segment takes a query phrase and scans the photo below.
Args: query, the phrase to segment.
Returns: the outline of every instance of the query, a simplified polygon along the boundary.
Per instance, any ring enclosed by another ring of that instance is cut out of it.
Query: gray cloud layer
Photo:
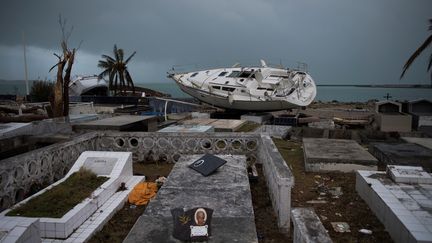
[[[257,64],[261,57],[277,63],[281,58],[284,64],[296,65],[296,61],[307,62],[317,83],[397,83],[401,68],[408,57],[428,37],[427,20],[431,17],[432,1],[428,0],[279,0],[222,0],[216,1],[196,0],[122,1],[109,0],[105,1],[67,1],[61,0],[29,1],[16,0],[4,2],[0,11],[0,78],[23,79],[22,32],[25,33],[29,57],[30,78],[54,76],[46,72],[56,60],[52,53],[59,50],[60,29],[57,22],[58,14],[62,14],[74,28],[69,44],[74,47],[83,39],[74,70],[76,74],[91,74],[100,72],[96,65],[101,54],[111,54],[115,42],[129,54],[136,49],[137,53],[129,69],[137,82],[158,82],[164,80],[166,71],[174,64],[201,63],[211,65],[230,65],[237,61]],[[427,55],[422,55],[402,82],[429,83],[429,77],[426,72]]]

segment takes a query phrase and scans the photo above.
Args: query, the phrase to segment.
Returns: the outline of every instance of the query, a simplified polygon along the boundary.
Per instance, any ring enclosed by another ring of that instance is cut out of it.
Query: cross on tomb
[[[387,93],[386,96],[383,97],[386,98],[388,100],[393,97],[389,95],[391,94]]]

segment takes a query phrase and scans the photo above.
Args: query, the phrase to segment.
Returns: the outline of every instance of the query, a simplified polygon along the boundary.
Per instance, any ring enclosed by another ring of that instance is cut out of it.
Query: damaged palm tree
[[[72,67],[74,62],[75,54],[79,47],[77,48],[69,49],[67,43],[73,29],[73,27],[66,33],[66,20],[62,20],[61,16],[59,16],[59,22],[62,34],[62,39],[61,44],[62,52],[61,56],[55,53],[53,54],[58,58],[58,62],[50,70],[50,71],[57,67],[56,83],[54,89],[54,100],[52,105],[53,117],[69,116],[69,86],[71,74]]]
[[[417,57],[424,51],[432,44],[432,34],[428,36],[428,37],[422,44],[410,57],[405,64],[403,68],[402,74],[401,74],[400,78],[401,80],[404,76],[406,72]],[[432,53],[429,58],[429,62],[427,67],[427,71],[430,71],[432,66]],[[432,18],[430,19],[429,20],[429,31],[432,31]],[[431,88],[432,86],[432,70],[431,73],[431,77],[430,75],[431,81]]]
[[[124,95],[126,94],[126,90],[131,86],[133,93],[135,93],[135,89],[133,81],[131,76],[127,68],[127,65],[131,59],[137,52],[133,52],[125,61],[124,58],[124,52],[122,48],[118,49],[116,45],[114,45],[113,54],[114,52],[114,58],[107,55],[101,55],[106,60],[99,60],[98,67],[104,69],[99,75],[99,79],[100,78],[107,76],[109,77],[109,89],[114,91],[114,95],[118,95],[117,94],[120,89],[120,93]]]

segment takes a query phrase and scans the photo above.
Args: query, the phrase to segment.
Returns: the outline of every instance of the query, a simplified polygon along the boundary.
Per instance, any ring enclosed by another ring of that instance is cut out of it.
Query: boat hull
[[[228,97],[216,95],[202,90],[186,86],[176,81],[182,91],[192,96],[205,103],[212,105],[216,107],[228,109],[232,110],[253,111],[274,111],[290,109],[294,108],[298,108],[300,106],[281,100],[277,100],[257,101],[234,100],[231,104]]]

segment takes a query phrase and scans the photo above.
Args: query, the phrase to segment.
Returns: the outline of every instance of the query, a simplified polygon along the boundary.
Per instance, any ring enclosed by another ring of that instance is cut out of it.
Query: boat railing
[[[219,63],[207,64],[183,64],[173,65],[171,69],[168,72],[169,75],[199,71],[213,69],[221,69],[231,67],[260,67],[260,64],[257,62],[237,62],[230,65],[225,63],[223,64]],[[276,68],[287,69],[297,71],[301,71],[308,72],[308,64],[301,62],[297,62],[296,68],[295,65],[289,66],[285,65],[281,60],[279,63],[269,62],[267,63],[267,67]],[[292,63],[292,60],[287,63]]]

